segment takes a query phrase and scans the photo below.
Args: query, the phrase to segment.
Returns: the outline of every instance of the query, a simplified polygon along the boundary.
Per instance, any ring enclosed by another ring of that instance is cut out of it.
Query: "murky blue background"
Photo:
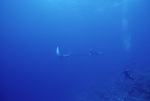
[[[128,11],[127,11],[128,31],[131,36],[130,44],[131,46],[129,50],[126,50],[123,41],[124,39],[122,33],[123,5],[123,0],[1,0],[0,3],[0,100],[3,101],[85,101],[85,97],[80,98],[80,95],[86,95],[85,92],[90,92],[93,87],[103,84],[114,86],[109,83],[110,80],[117,81],[124,79],[124,76],[121,72],[126,68],[131,68],[142,70],[142,66],[146,67],[150,67],[149,63],[150,59],[150,15],[149,0],[128,0],[127,7]],[[73,51],[75,55],[61,60],[56,54],[56,48],[58,45],[61,53],[66,53]],[[88,54],[91,48],[94,50],[103,52],[103,54],[96,56],[86,56],[81,54]],[[102,91],[107,92],[107,86],[96,89],[101,89]]]

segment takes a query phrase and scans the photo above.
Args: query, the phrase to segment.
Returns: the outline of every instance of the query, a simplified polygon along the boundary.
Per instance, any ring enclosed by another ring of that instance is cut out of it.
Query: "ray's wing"
[[[57,45],[56,52],[57,56],[60,56],[59,47]]]

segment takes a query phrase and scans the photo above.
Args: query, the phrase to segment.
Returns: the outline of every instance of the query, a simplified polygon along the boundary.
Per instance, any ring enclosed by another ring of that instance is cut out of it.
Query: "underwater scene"
[[[150,101],[150,5],[150,0],[0,0],[0,101]]]

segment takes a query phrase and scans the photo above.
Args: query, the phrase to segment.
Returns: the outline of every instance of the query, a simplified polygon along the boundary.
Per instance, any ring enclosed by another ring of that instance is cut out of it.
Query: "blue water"
[[[149,6],[150,2],[149,0],[127,0],[127,7],[128,11],[124,12],[122,9],[124,4],[122,0],[0,0],[0,101],[132,101],[140,101],[150,101],[150,89],[149,85],[150,75],[150,34],[150,10]],[[128,33],[131,37],[130,44],[131,45],[130,49],[126,50],[123,41],[124,39],[122,33],[122,24],[123,14],[128,22]],[[71,56],[62,59],[57,56],[56,51],[57,46],[58,46],[62,54],[72,52]],[[133,81],[128,78],[125,78],[122,72],[129,68],[135,80]],[[102,54],[95,56],[89,56],[89,49],[102,52]]]

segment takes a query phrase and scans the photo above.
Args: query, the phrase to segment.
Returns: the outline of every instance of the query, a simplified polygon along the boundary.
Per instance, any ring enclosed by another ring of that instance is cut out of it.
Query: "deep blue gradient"
[[[150,13],[149,0],[129,0],[128,5],[128,29],[131,35],[131,48],[129,51],[125,51],[123,43],[122,28],[122,19],[123,11],[122,13],[123,0],[0,0],[0,101],[83,101],[80,95],[89,95],[85,92],[92,92],[91,88],[96,86],[102,91],[107,92],[107,86],[99,88],[99,86],[97,85],[108,84],[112,87],[116,87],[116,85],[111,85],[110,81],[119,81],[123,82],[124,77],[121,72],[126,68],[131,68],[137,71],[143,68],[150,68]],[[56,54],[56,47],[59,46],[61,53],[66,53],[73,51],[74,55],[64,59],[60,59]],[[85,56],[91,48],[94,50],[104,52],[99,56]],[[104,100],[107,101],[112,101],[112,100]],[[113,100],[116,101],[120,100]]]

